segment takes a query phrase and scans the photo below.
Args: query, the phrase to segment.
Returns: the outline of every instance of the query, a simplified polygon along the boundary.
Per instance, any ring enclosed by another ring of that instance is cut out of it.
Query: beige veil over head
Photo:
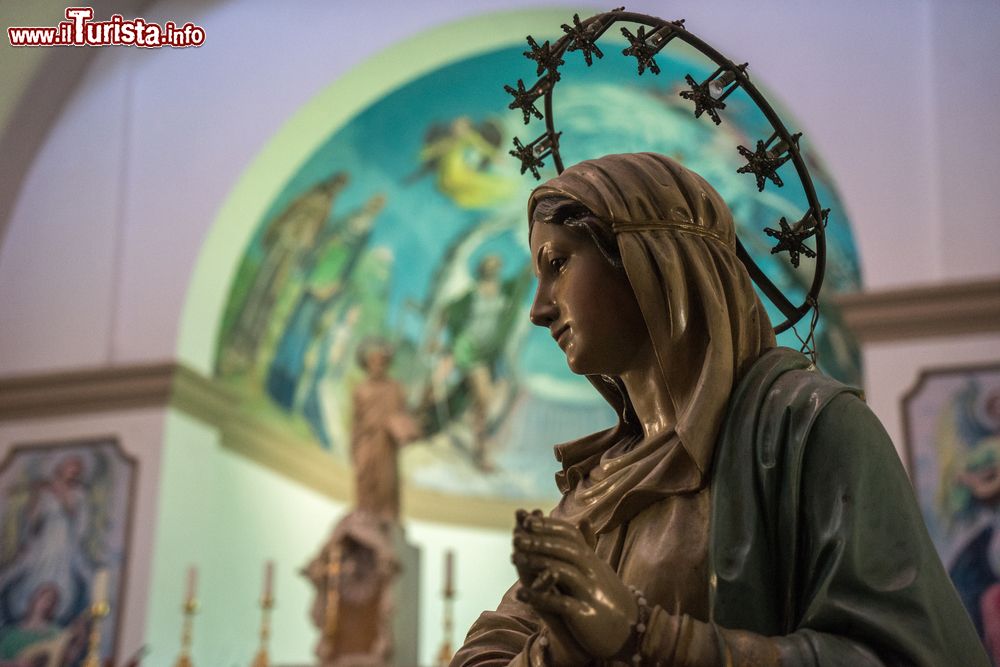
[[[735,230],[731,212],[723,199],[703,178],[662,154],[642,153],[610,155],[576,164],[532,191],[528,204],[529,221],[539,200],[553,196],[573,200],[588,208],[615,237],[629,281],[635,293],[652,342],[664,386],[674,406],[676,424],[669,440],[680,447],[661,441],[623,447],[619,442],[623,427],[556,447],[564,468],[558,480],[564,493],[571,489],[560,508],[570,518],[588,516],[597,528],[626,517],[657,497],[704,485],[731,391],[739,377],[775,341],[772,326],[735,251]],[[630,408],[626,397],[624,406],[608,379],[592,377],[592,381],[624,418]],[[676,461],[683,451],[688,461],[686,467]]]

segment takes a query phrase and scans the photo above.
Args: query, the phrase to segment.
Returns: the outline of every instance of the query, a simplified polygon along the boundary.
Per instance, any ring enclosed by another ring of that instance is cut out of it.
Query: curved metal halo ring
[[[526,155],[536,167],[541,165],[541,158],[551,155],[558,174],[565,170],[559,150],[559,133],[555,130],[552,101],[555,83],[560,79],[557,69],[566,50],[582,50],[589,67],[592,55],[603,56],[595,41],[616,22],[640,24],[636,41],[626,33],[632,45],[622,53],[631,51],[639,60],[639,75],[646,68],[660,72],[652,58],[673,39],[682,40],[719,66],[712,78],[726,73],[733,89],[742,88],[771,124],[773,133],[768,142],[758,141],[758,152],[767,150],[771,144],[782,149],[776,157],[772,151],[758,156],[778,158],[783,151],[789,155],[780,162],[791,161],[800,180],[810,208],[801,220],[790,227],[782,217],[781,224],[783,230],[798,232],[798,245],[810,238],[815,238],[815,267],[811,285],[802,303],[795,306],[755,263],[737,236],[737,254],[753,281],[786,318],[774,328],[776,334],[792,327],[812,309],[818,309],[818,299],[824,276],[826,260],[825,223],[828,211],[821,208],[810,174],[797,146],[800,134],[791,134],[771,106],[746,75],[746,64],[739,66],[685,28],[683,20],[670,21],[647,15],[617,9],[581,21],[575,14],[573,27],[563,25],[565,35],[550,47],[547,41],[541,48],[529,37],[532,52],[524,54],[538,63],[538,71],[546,70],[532,87],[526,90],[520,80],[517,90],[506,88],[516,98],[509,108],[522,108],[527,125],[530,113],[542,118],[532,103],[544,95],[544,115],[546,134],[524,147],[515,137],[515,150],[510,153],[522,159],[522,173],[527,170]],[[757,176],[759,189],[763,189],[763,178],[758,172],[751,170]],[[642,56],[636,50],[645,50],[643,45],[649,49]],[[748,168],[753,163],[747,150]],[[797,266],[797,255],[793,255],[792,264]],[[653,29],[643,35],[644,27]],[[696,105],[696,117],[701,114]],[[783,248],[775,247],[772,254]]]

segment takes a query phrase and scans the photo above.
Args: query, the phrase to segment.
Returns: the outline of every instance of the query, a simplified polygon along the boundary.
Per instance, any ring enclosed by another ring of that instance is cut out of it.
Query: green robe
[[[12,660],[19,657],[25,650],[40,643],[57,637],[61,629],[53,624],[42,628],[24,629],[10,626],[5,628],[0,628],[0,659],[7,660]]]
[[[780,348],[767,351],[750,369],[733,392],[716,449],[710,484],[708,627],[714,628],[723,664],[776,664],[805,667],[917,665],[921,667],[988,667],[990,663],[929,538],[904,469],[883,427],[854,391],[809,369],[807,360],[796,352]],[[470,631],[452,666],[528,664],[521,651],[539,626],[535,615],[508,592],[497,611],[484,613]]]

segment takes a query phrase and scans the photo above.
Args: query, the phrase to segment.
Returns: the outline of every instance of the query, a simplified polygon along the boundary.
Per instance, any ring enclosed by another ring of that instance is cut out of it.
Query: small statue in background
[[[400,482],[398,468],[398,449],[420,434],[416,422],[407,411],[403,387],[387,375],[395,350],[385,341],[371,340],[361,345],[356,358],[367,377],[354,389],[351,434],[351,452],[355,475],[355,508],[337,524],[332,534],[302,573],[317,589],[310,615],[321,635],[315,651],[321,667],[373,667],[390,664],[399,656],[392,627],[397,610],[399,576],[404,570],[406,544],[399,521],[400,505]]]
[[[351,451],[355,475],[355,493],[357,510],[369,513],[381,519],[395,522],[399,516],[400,485],[398,467],[398,449],[419,435],[417,423],[407,411],[403,387],[387,375],[395,352],[390,344],[382,341],[369,341],[359,347],[358,362],[368,377],[354,389],[351,437]]]

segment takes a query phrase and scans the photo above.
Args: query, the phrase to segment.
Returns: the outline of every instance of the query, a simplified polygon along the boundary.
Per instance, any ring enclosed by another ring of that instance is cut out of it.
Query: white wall
[[[932,175],[938,184],[935,213],[938,220],[943,275],[958,278],[1000,273],[1000,232],[1000,212],[997,179],[1000,174],[1000,113],[997,102],[1000,89],[1000,68],[996,64],[1000,54],[1000,4],[992,0],[965,0],[957,3],[933,2],[930,14],[934,29],[929,46],[932,73],[924,86],[935,103],[932,108],[934,133],[931,157],[936,169]]]
[[[176,660],[180,645],[183,601],[188,567],[197,566],[199,608],[194,622],[191,657],[195,665],[220,665],[249,664],[258,647],[259,605],[265,561],[275,560],[275,608],[273,616],[271,655],[282,662],[308,663],[315,637],[308,613],[311,602],[309,584],[296,573],[317,551],[342,508],[332,502],[220,446],[215,430],[171,410],[166,421],[166,447],[163,459],[161,500],[157,514],[146,639],[152,651],[144,664],[167,667]]]

